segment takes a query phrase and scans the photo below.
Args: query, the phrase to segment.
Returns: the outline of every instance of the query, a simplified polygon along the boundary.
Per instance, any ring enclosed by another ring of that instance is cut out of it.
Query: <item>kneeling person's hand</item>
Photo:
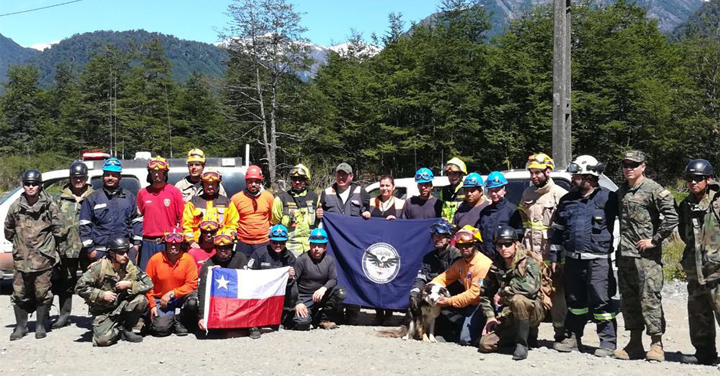
[[[296,315],[297,317],[306,318],[308,317],[308,310],[306,306],[302,303],[300,303],[295,306]]]

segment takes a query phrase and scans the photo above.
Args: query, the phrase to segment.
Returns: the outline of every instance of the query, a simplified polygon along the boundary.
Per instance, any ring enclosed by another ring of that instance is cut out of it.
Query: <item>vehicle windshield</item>
[[[6,201],[14,194],[22,188],[19,186],[6,193],[0,199],[0,204],[4,203]]]

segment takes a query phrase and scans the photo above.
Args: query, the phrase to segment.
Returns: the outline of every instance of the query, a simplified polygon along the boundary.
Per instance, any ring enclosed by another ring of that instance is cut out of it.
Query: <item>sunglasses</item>
[[[40,185],[40,183],[34,182],[27,182],[23,183],[25,185],[23,186],[30,187],[35,187]]]
[[[283,246],[287,243],[284,241],[272,241],[271,239],[270,243],[274,246]]]
[[[628,169],[633,170],[637,168],[642,164],[638,163],[622,163],[622,167],[625,169]]]
[[[499,242],[501,243],[496,243],[496,247],[499,249],[512,247],[511,246],[514,244],[511,242]]]
[[[456,247],[460,249],[466,249],[471,248],[476,244],[472,243],[458,243],[457,242]]]
[[[126,255],[128,252],[128,250],[114,250],[113,252],[117,254],[118,255]]]
[[[182,234],[176,233],[171,233],[164,236],[164,241],[167,243],[182,243],[184,239]]]
[[[685,177],[685,181],[689,183],[692,182],[698,183],[704,181],[707,177],[708,176],[696,175],[688,175]]]

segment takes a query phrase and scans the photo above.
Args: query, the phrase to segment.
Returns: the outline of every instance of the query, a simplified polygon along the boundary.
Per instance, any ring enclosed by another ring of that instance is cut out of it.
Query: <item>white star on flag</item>
[[[225,279],[224,276],[222,276],[220,277],[222,278],[214,280],[219,284],[218,288],[223,288],[228,289],[228,285],[230,281]]]

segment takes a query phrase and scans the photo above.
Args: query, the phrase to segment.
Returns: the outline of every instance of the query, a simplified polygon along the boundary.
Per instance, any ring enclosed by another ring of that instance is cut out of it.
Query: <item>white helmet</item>
[[[567,168],[567,172],[573,174],[580,174],[582,175],[587,174],[595,176],[600,176],[605,168],[605,164],[597,162],[597,159],[589,155],[581,155],[576,158]]]

